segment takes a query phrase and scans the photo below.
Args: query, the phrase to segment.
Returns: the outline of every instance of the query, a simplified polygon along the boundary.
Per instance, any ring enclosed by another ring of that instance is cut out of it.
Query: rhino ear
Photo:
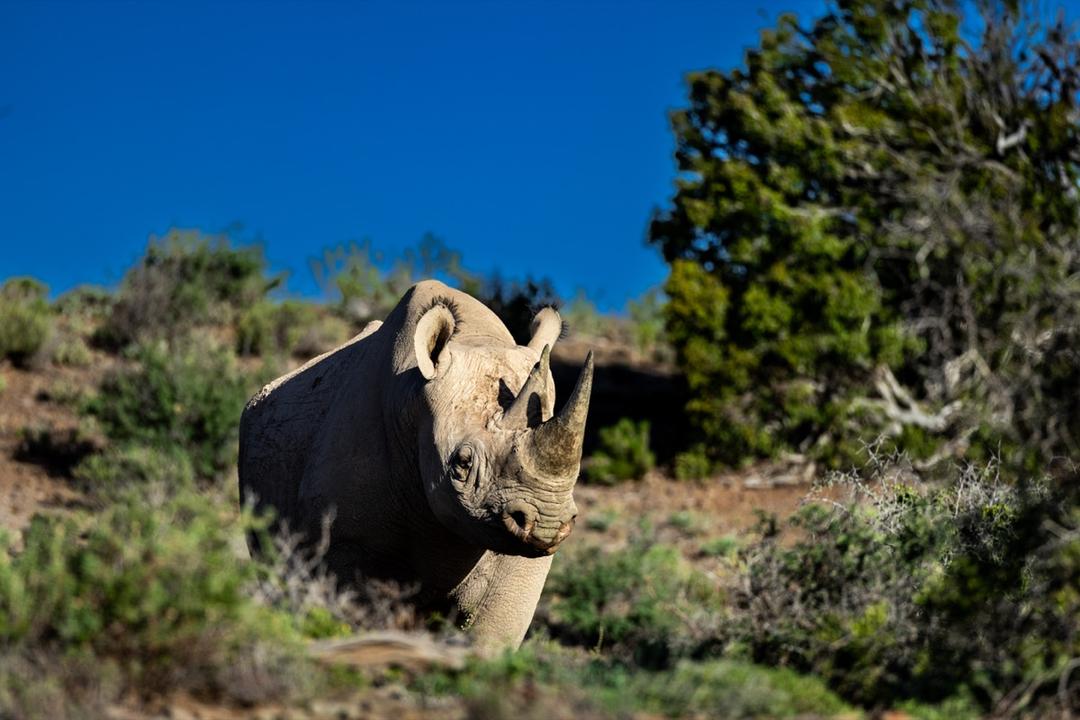
[[[438,374],[440,366],[445,360],[445,348],[454,330],[456,322],[452,313],[448,308],[440,304],[432,307],[423,314],[417,322],[414,340],[414,347],[418,367],[425,379],[430,380]]]
[[[561,316],[553,307],[544,307],[536,314],[531,325],[532,335],[527,347],[539,352],[546,346],[552,347],[562,334],[563,326]]]

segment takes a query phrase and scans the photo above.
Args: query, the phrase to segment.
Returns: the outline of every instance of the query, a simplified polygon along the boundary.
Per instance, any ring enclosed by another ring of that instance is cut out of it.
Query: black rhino
[[[316,534],[326,512],[334,512],[326,563],[339,579],[388,578],[419,587],[418,603],[430,607],[457,605],[478,647],[487,651],[519,646],[531,621],[555,551],[572,530],[577,511],[572,493],[578,475],[593,372],[592,354],[588,356],[573,393],[556,417],[548,353],[563,331],[558,311],[546,307],[536,315],[529,345],[519,347],[498,317],[476,299],[433,280],[412,286],[383,323],[372,322],[355,339],[265,386],[247,405],[240,426],[239,478],[242,501],[254,498],[259,508],[270,508],[293,529]]]

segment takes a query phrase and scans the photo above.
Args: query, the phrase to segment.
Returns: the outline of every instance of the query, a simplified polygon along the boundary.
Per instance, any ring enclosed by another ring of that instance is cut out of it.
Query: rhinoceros
[[[593,372],[592,353],[586,359],[575,388],[558,414],[554,415],[554,385],[549,366],[550,349],[562,333],[562,319],[552,307],[537,312],[528,344],[520,347],[496,315],[473,297],[435,281],[423,281],[410,288],[384,322],[372,321],[357,337],[263,387],[247,404],[240,425],[239,483],[242,501],[273,510],[279,522],[311,536],[330,512],[333,518],[324,563],[341,582],[384,577],[418,588],[415,602],[424,608],[457,609],[476,646],[487,652],[520,645],[530,624],[556,549],[570,534],[578,512],[572,494],[579,471]]]

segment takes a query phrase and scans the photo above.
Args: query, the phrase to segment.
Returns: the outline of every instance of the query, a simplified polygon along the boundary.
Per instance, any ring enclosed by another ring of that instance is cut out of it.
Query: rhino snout
[[[539,550],[552,554],[557,548],[572,532],[576,517],[576,508],[572,503],[568,516],[551,525],[539,522],[539,512],[535,506],[523,500],[510,501],[504,508],[502,515],[503,522],[509,532],[523,542]]]

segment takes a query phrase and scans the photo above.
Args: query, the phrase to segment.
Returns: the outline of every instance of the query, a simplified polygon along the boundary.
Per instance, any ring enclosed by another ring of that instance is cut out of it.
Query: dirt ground
[[[0,529],[18,530],[25,526],[35,513],[62,509],[78,502],[81,497],[65,475],[64,468],[40,458],[26,457],[25,432],[40,428],[51,428],[63,434],[77,432],[79,421],[74,409],[56,399],[61,394],[68,395],[95,387],[101,369],[62,368],[50,366],[37,371],[26,371],[0,365],[3,388],[0,392]]]

